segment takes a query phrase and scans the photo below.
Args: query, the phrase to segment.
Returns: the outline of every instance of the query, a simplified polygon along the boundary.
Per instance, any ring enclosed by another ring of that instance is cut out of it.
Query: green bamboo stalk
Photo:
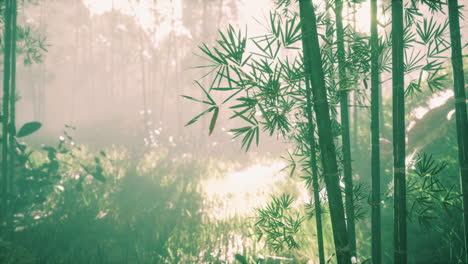
[[[316,221],[317,236],[317,240],[319,257],[319,264],[325,264],[325,260],[323,238],[322,211],[319,192],[320,192],[318,178],[318,173],[316,155],[316,148],[315,144],[314,131],[315,131],[312,113],[311,91],[310,84],[310,79],[306,77],[306,111],[308,122],[309,138],[310,163],[312,174],[312,185],[313,191]]]
[[[340,102],[341,127],[342,131],[342,140],[343,154],[344,172],[345,194],[345,202],[348,237],[352,256],[356,256],[356,238],[355,223],[354,208],[353,189],[351,153],[350,138],[349,106],[348,103],[348,88],[346,84],[345,52],[344,43],[343,21],[342,18],[343,2],[339,0],[335,0],[335,6],[336,22],[338,70],[339,74]]]
[[[355,88],[352,94],[353,96],[353,119],[352,117],[353,123],[353,129],[351,130],[352,134],[352,138],[354,142],[354,151],[358,150],[359,143],[358,142],[358,124],[359,120],[358,113],[359,108],[358,105],[358,91],[359,87],[353,87]],[[352,24],[354,32],[355,31],[357,31],[356,22],[356,3],[352,4],[352,13],[353,21],[352,19],[353,24]]]
[[[9,136],[10,132],[9,128],[10,106],[10,94],[11,60],[11,39],[12,29],[11,25],[12,11],[11,13],[12,0],[7,0],[5,3],[5,21],[4,44],[4,66],[3,89],[3,94],[2,135],[2,162],[1,166],[2,178],[2,205],[3,217],[6,221],[8,214],[8,202],[9,198],[8,187],[8,165],[9,160],[8,157],[10,152],[9,149]]]
[[[320,149],[325,183],[328,196],[332,226],[334,241],[337,259],[337,263],[342,264],[347,264],[351,263],[350,254],[350,249],[347,236],[345,216],[339,183],[339,177],[337,165],[335,145],[333,139],[329,109],[323,69],[318,38],[315,10],[310,0],[299,0],[304,60],[304,65],[306,74],[311,81],[311,93],[313,96],[313,105],[317,118],[317,123]]]
[[[463,207],[465,250],[465,262],[468,262],[468,180],[468,126],[467,109],[465,89],[463,63],[459,17],[459,11],[458,0],[447,0],[449,15],[449,22],[451,45],[454,88],[455,102],[455,110],[457,134],[459,160],[460,166],[460,174],[463,199]]]
[[[392,0],[392,77],[393,99],[393,145],[394,167],[394,246],[394,263],[403,264],[407,264],[407,236],[406,213],[406,183],[405,160],[405,120],[404,97],[404,53],[403,38],[404,40],[403,4],[403,0]]]
[[[16,144],[15,140],[16,132],[16,40],[17,18],[17,0],[12,0],[11,5],[11,51],[10,58],[11,62],[10,67],[11,67],[10,76],[11,74],[10,81],[11,81],[10,86],[10,127],[11,131],[9,137],[10,159],[8,169],[8,187],[7,185],[9,196],[8,203],[8,212],[7,221],[8,225],[9,237],[11,238],[13,234],[13,220],[12,215],[13,211],[11,199],[14,191],[13,189],[15,176],[14,175],[15,170],[16,154]]]
[[[370,40],[371,52],[371,164],[372,186],[371,202],[372,208],[371,218],[372,248],[372,263],[377,264],[382,263],[381,248],[381,226],[380,191],[380,119],[380,79],[379,64],[378,41],[377,14],[377,0],[371,0],[371,17],[370,26],[371,36]]]

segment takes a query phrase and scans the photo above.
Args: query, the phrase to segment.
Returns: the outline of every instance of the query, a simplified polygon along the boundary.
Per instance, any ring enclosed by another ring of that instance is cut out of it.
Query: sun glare
[[[190,37],[190,31],[183,26],[182,22],[183,0],[168,0],[164,1],[144,0],[82,0],[93,15],[100,15],[109,12],[113,9],[128,15],[135,17],[139,25],[147,32],[153,32],[155,41],[161,40],[167,37],[172,32],[179,36],[184,35]],[[270,0],[241,0],[239,9],[243,11],[238,13],[237,22],[229,21],[244,29],[244,25],[248,25],[248,30],[250,35],[257,35],[264,32],[264,28],[268,21],[268,13],[272,4]],[[225,6],[223,11],[228,17],[232,17],[232,10]]]
[[[141,0],[137,1],[133,0],[83,0],[84,4],[88,7],[92,15],[101,15],[112,10],[113,9],[126,15],[134,17],[138,25],[147,32],[153,34],[153,39],[157,42],[167,37],[172,32],[179,36],[184,35],[190,36],[189,32],[182,24],[182,1],[180,0],[163,1],[145,0]]]
[[[210,216],[219,219],[224,219],[238,215],[246,215],[252,212],[253,209],[259,206],[263,206],[275,192],[274,186],[281,186],[281,183],[288,180],[286,171],[281,171],[285,166],[284,162],[271,160],[267,162],[256,164],[238,171],[229,172],[226,176],[220,179],[210,179],[202,184],[204,193],[206,194],[205,208]],[[223,204],[213,204],[214,201],[223,201]]]
[[[356,20],[355,24],[357,31],[365,33],[370,33],[370,3],[367,1],[356,5],[355,9],[355,16]],[[382,7],[378,7],[377,12],[377,16],[379,20],[380,24],[385,24],[389,19],[389,14],[383,13]],[[346,6],[344,9],[343,14],[349,14],[347,17],[348,22],[353,26],[353,18],[354,20],[353,12],[354,10],[348,9],[350,8]]]

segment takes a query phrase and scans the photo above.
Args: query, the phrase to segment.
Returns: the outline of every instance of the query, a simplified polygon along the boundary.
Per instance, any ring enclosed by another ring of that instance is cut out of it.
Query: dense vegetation
[[[46,9],[61,11],[67,3],[7,0],[0,2],[2,67],[0,214],[0,263],[415,263],[468,263],[468,123],[465,79],[468,75],[463,19],[467,11],[455,0],[284,0],[266,1],[272,6],[253,35],[247,27],[228,24],[243,10],[234,0],[126,1],[112,0],[107,14],[91,14],[93,0],[74,2],[75,17],[67,24],[47,22]],[[60,135],[52,129],[63,116],[54,116],[46,109],[70,109]],[[53,95],[46,87],[67,80],[66,99]],[[71,70],[58,77],[50,65],[63,62]],[[147,9],[155,16],[149,27],[137,11]],[[50,55],[56,44],[72,56]],[[69,108],[53,106],[55,100],[69,101]],[[118,5],[128,6],[134,17],[118,9]],[[170,25],[165,38],[156,35],[165,29],[162,25]],[[70,39],[61,42],[60,35],[71,31]],[[191,79],[184,68],[189,66],[196,75]],[[81,129],[89,132],[80,143]],[[185,82],[195,79],[190,91]],[[232,145],[246,152],[229,151]],[[105,67],[92,67],[103,60]],[[211,26],[217,37],[208,34]],[[357,16],[365,10],[367,18]],[[184,128],[181,122],[190,116]],[[178,18],[176,9],[184,10]],[[198,49],[191,45],[195,38]],[[32,116],[24,113],[32,108]]]

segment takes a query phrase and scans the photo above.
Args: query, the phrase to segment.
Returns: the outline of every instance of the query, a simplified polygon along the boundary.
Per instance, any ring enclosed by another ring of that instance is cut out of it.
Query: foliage
[[[63,189],[63,185],[64,179],[72,175],[77,178],[76,188],[80,189],[86,175],[90,175],[96,179],[102,181],[106,181],[101,171],[103,171],[99,156],[94,157],[95,163],[91,165],[84,164],[74,158],[74,152],[81,148],[74,145],[73,139],[67,130],[74,129],[73,127],[69,127],[64,132],[65,137],[61,136],[56,147],[48,146],[42,147],[42,151],[31,150],[24,142],[19,142],[16,139],[17,144],[15,156],[17,160],[15,177],[14,181],[15,185],[15,191],[12,195],[12,207],[16,225],[21,225],[22,221],[34,214],[34,208],[46,202],[51,194],[55,191]],[[35,132],[42,125],[37,122],[31,122],[24,125],[19,131],[18,136],[23,137]],[[79,174],[85,174],[83,177]],[[102,156],[106,156],[103,152]]]
[[[26,25],[24,26],[18,25],[16,31],[16,51],[17,55],[22,57],[24,65],[28,66],[34,63],[41,63],[43,59],[44,54],[47,50],[48,44],[46,44],[46,38],[42,36],[38,33],[38,29],[31,27],[33,26]],[[4,33],[4,19],[5,5],[4,7],[5,0],[0,3],[0,14],[2,14],[0,17],[0,52],[3,53],[5,43],[3,35]],[[27,1],[17,1],[23,5],[27,4]]]
[[[225,174],[219,168],[224,161],[192,158],[189,154],[180,155],[162,147],[146,149],[144,153],[135,153],[119,148],[111,148],[101,151],[75,143],[72,135],[75,128],[68,126],[56,145],[47,145],[37,149],[25,143],[42,125],[37,122],[26,123],[16,132],[14,152],[16,157],[14,187],[11,198],[14,234],[11,240],[3,234],[0,243],[0,263],[208,263],[301,263],[318,258],[314,252],[317,241],[313,217],[316,203],[323,208],[325,247],[329,263],[335,259],[329,216],[326,207],[328,195],[322,187],[323,173],[321,166],[317,166],[318,186],[314,186],[312,165],[308,158],[320,159],[320,153],[309,148],[311,141],[316,145],[316,135],[309,135],[303,56],[299,53],[301,37],[296,1],[276,0],[276,8],[267,16],[265,35],[249,36],[248,31],[228,26],[213,46],[204,43],[198,47],[207,63],[197,68],[208,71],[201,80],[195,82],[203,97],[183,95],[185,99],[200,103],[204,109],[186,124],[190,126],[209,114],[208,134],[212,136],[227,112],[234,125],[229,131],[234,138],[241,138],[241,147],[247,151],[265,134],[277,136],[293,145],[284,158],[290,178],[304,179],[308,190],[320,192],[319,200],[298,207],[292,195],[285,194],[273,197],[264,207],[257,208],[253,219],[237,216],[219,220],[210,218],[206,198],[200,190],[204,179]],[[433,109],[419,121],[407,114],[406,119],[417,123],[409,132],[409,150],[421,149],[408,168],[409,233],[412,237],[409,255],[412,262],[461,263],[461,204],[457,181],[453,177],[458,173],[455,136],[451,128],[453,121],[445,117],[453,102],[449,100],[443,109]],[[328,100],[331,106],[333,137],[342,135],[337,108],[342,84],[345,91],[355,91],[359,96],[353,104],[360,108],[355,141],[355,164],[354,209],[357,220],[358,262],[367,263],[371,246],[365,201],[367,190],[369,137],[367,113],[369,70],[369,37],[347,25],[343,31],[348,52],[345,59],[346,70],[351,73],[343,80],[338,81],[334,17],[330,17],[334,1],[326,1],[318,6],[319,28]],[[447,39],[448,23],[420,11],[426,7],[432,12],[441,12],[444,2],[429,0],[411,0],[405,5],[405,73],[409,81],[405,90],[410,109],[427,102],[430,96],[449,87],[450,70],[446,70],[446,55],[451,46]],[[47,47],[43,38],[38,36],[34,28],[22,27],[18,29],[18,53],[22,55],[24,64],[39,63]],[[386,23],[381,25],[384,32],[379,40],[380,71],[391,72],[391,36]],[[392,188],[390,184],[382,203],[383,225],[389,225],[392,218]],[[382,145],[383,183],[389,182],[391,156]],[[384,229],[385,252],[393,252],[387,247],[392,238],[391,229]],[[386,123],[391,115],[386,98],[383,109]],[[338,159],[343,170],[342,150],[338,146]],[[160,133],[161,123],[153,123],[151,129],[159,129],[155,135]],[[2,219],[2,227],[10,224],[7,219]],[[390,262],[392,257],[387,255],[383,261]],[[0,31],[4,25],[0,15]],[[384,133],[382,143],[389,136]],[[385,1],[382,9],[388,11]],[[349,1],[350,6],[359,1]]]
[[[14,240],[0,250],[0,254],[9,254],[8,258],[29,263],[105,263],[122,261],[128,263],[137,261],[163,263],[222,263],[234,260],[234,255],[241,249],[249,251],[247,258],[256,253],[254,247],[263,252],[270,252],[252,238],[253,230],[244,228],[250,222],[249,218],[236,216],[223,221],[211,219],[207,210],[208,205],[200,189],[202,180],[220,174],[220,161],[198,160],[179,156],[164,149],[155,150],[133,158],[129,152],[121,148],[112,148],[105,151],[96,152],[83,145],[78,145],[73,141],[72,132],[74,128],[68,127],[56,146],[45,146],[40,150],[25,149],[28,154],[26,165],[17,169],[22,172],[17,177],[27,176],[23,183],[18,182],[18,190],[15,202],[15,225]],[[242,246],[232,242],[241,239]],[[99,173],[106,181],[101,183]],[[13,251],[9,247],[19,248]]]
[[[307,124],[305,118],[303,59],[297,51],[298,47],[297,41],[301,39],[295,1],[276,1],[277,9],[271,12],[268,18],[265,34],[248,38],[246,34],[235,30],[230,26],[225,33],[220,31],[220,38],[217,42],[218,46],[209,47],[206,43],[199,47],[208,64],[200,67],[209,71],[202,78],[212,78],[208,86],[203,87],[197,82],[208,100],[193,100],[211,105],[209,109],[192,119],[188,124],[192,124],[209,112],[219,109],[211,118],[211,125],[215,124],[217,118],[223,116],[222,110],[227,109],[232,112],[229,119],[237,119],[246,125],[231,130],[234,137],[243,137],[241,147],[247,151],[255,140],[257,146],[262,132],[278,136],[295,143],[295,149],[289,152],[285,159],[291,175],[298,174],[305,179],[308,187],[312,182],[310,163],[306,160],[311,154],[307,147]],[[440,1],[410,1],[405,5],[404,54],[404,73],[410,79],[404,93],[410,101],[428,100],[425,95],[442,91],[447,87],[448,75],[445,63],[450,44],[447,38],[448,22],[439,20],[432,16],[423,15],[420,10],[427,7],[433,13],[441,11],[442,6]],[[456,206],[457,196],[451,184],[444,185],[438,189],[430,189],[440,183],[438,174],[443,171],[433,171],[432,176],[420,177],[416,172],[408,175],[411,183],[408,190],[411,196],[412,214],[416,216],[419,225],[423,227],[431,223],[440,226],[441,218],[431,219],[441,209]],[[352,73],[345,81],[350,90],[365,88],[356,92],[363,98],[358,98],[357,106],[363,106],[365,111],[367,101],[366,94],[370,65],[368,36],[354,31],[350,26],[344,29],[346,45],[351,49],[346,58],[346,70]],[[336,56],[336,43],[333,38],[334,34],[334,21],[327,13],[327,7],[332,5],[325,5],[325,9],[317,12],[321,40],[321,49],[329,102],[335,106],[338,102],[338,90]],[[379,38],[380,70],[384,72],[391,72],[391,36],[388,31],[388,24],[381,24],[383,35]],[[356,186],[356,214],[366,223],[363,201],[366,196],[366,183],[361,183]],[[357,148],[356,152],[367,151],[367,142],[356,143]],[[339,137],[341,128],[337,121],[333,120],[334,135]],[[416,163],[420,165],[434,159],[428,156],[421,156]],[[384,167],[388,166],[389,155],[383,155]],[[358,168],[359,175],[368,175],[367,171]],[[332,115],[335,119],[337,115],[336,108],[331,108]],[[363,117],[359,126],[364,127],[367,119]],[[312,204],[309,204],[309,214],[313,216]],[[421,169],[429,169],[420,166],[416,169],[421,173]],[[364,135],[355,140],[366,139]],[[381,9],[385,10],[389,7],[384,5]],[[265,218],[268,211],[262,211]],[[428,179],[435,182],[427,184]],[[365,154],[358,154],[358,159]],[[209,126],[210,135],[213,128]],[[438,166],[443,166],[444,160]],[[273,243],[279,243],[272,238]]]
[[[255,225],[256,232],[260,239],[265,234],[267,245],[271,247],[276,252],[281,252],[285,246],[289,249],[294,249],[299,248],[299,245],[294,237],[299,231],[301,224],[304,220],[304,218],[300,217],[298,213],[294,214],[291,206],[294,200],[290,195],[283,194],[279,197],[272,197],[272,201],[263,208],[256,208],[258,215]]]
[[[421,226],[429,229],[435,221],[440,217],[442,212],[450,216],[456,211],[461,212],[460,203],[460,195],[454,185],[449,185],[440,179],[441,173],[445,170],[448,165],[447,162],[439,162],[434,159],[433,156],[424,153],[417,155],[414,165],[415,168],[413,172],[416,177],[412,177],[412,182],[409,183],[407,189],[410,200],[409,214],[416,217],[420,225]]]

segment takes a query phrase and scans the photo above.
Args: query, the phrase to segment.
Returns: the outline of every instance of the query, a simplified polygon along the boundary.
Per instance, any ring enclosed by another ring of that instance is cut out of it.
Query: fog
[[[199,80],[207,72],[196,68],[207,63],[199,57],[198,47],[202,42],[211,43],[217,36],[219,30],[231,24],[243,27],[249,23],[249,33],[254,34],[262,29],[261,21],[265,23],[269,10],[269,1],[155,1],[132,1],[123,0],[107,1],[49,0],[27,3],[18,20],[19,24],[30,27],[33,35],[44,39],[47,52],[40,51],[41,60],[29,66],[18,65],[18,89],[21,99],[18,103],[18,122],[36,120],[44,123],[43,130],[35,136],[52,141],[61,134],[65,125],[77,127],[75,135],[77,142],[97,146],[119,145],[134,146],[152,145],[175,146],[181,150],[192,151],[197,148],[201,154],[221,142],[228,144],[223,147],[223,153],[238,152],[239,145],[231,142],[231,136],[227,134],[229,124],[220,122],[211,138],[207,136],[207,121],[184,128],[185,124],[202,110],[200,106],[182,98],[181,95],[202,95],[193,80]]]
[[[467,80],[468,24],[466,7],[460,9],[461,55],[455,54],[456,46],[452,42],[446,3],[435,1],[404,1],[404,30],[393,29],[391,0],[378,1],[374,26],[379,30],[374,43],[370,33],[371,1],[344,1],[342,22],[334,5],[342,1],[234,0],[0,0],[2,106],[0,207],[0,263],[271,263],[326,263],[366,263],[381,253],[382,263],[397,262],[403,251],[409,263],[465,263],[468,234],[462,223],[468,195],[461,191],[467,154],[463,139],[463,99],[454,77]],[[14,3],[18,3],[18,28],[14,26]],[[452,63],[452,57],[461,60],[461,74]],[[404,229],[404,242],[400,243],[395,234]],[[379,254],[373,251],[377,240]],[[396,34],[404,40],[393,41]],[[406,225],[401,230],[395,223]]]
[[[208,119],[188,127],[183,126],[192,118],[203,110],[203,106],[182,98],[182,95],[204,96],[193,81],[201,80],[204,85],[209,85],[209,78],[202,78],[208,71],[196,67],[208,65],[200,56],[199,46],[203,43],[212,44],[218,37],[218,30],[226,28],[230,24],[241,29],[246,29],[250,37],[263,34],[268,24],[268,15],[272,3],[268,0],[247,1],[223,0],[218,1],[200,0],[143,1],[115,0],[96,1],[90,0],[46,0],[32,1],[24,6],[24,12],[20,12],[19,24],[31,28],[31,34],[44,41],[47,51],[39,51],[40,60],[30,65],[18,65],[18,90],[21,98],[18,102],[18,121],[23,122],[36,120],[44,123],[44,127],[36,137],[53,141],[61,134],[65,124],[77,127],[76,138],[77,142],[99,146],[117,145],[134,146],[153,145],[172,146],[185,151],[209,152],[223,144],[223,153],[239,153],[239,142],[233,142],[227,131],[236,124],[227,119],[224,111],[212,137],[207,136]],[[369,4],[364,2],[354,15],[348,8],[345,21],[356,18],[357,29],[368,33]],[[267,143],[252,151],[282,153],[287,148],[274,137],[263,136]],[[384,73],[382,89],[385,97],[391,96],[390,73]],[[379,9],[383,24],[390,17],[385,11]],[[369,104],[365,100],[361,99],[360,104]],[[416,109],[415,116],[422,116]],[[442,15],[436,15],[440,20],[444,19]],[[418,77],[410,74],[408,79]],[[467,24],[462,20],[462,28]]]

